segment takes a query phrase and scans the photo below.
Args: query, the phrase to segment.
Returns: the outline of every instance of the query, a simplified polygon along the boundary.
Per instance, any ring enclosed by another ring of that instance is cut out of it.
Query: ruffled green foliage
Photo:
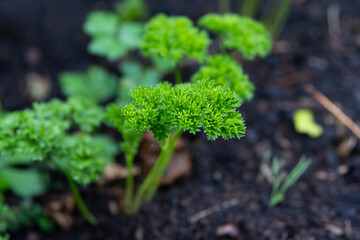
[[[236,14],[227,13],[222,15],[216,14],[208,14],[199,19],[199,25],[210,30],[220,35],[220,38],[224,47],[236,50],[241,52],[245,58],[249,60],[253,59],[257,55],[263,57],[267,56],[270,52],[272,47],[272,39],[269,33],[261,23],[254,20],[250,18],[240,16]]]
[[[88,47],[89,52],[93,54],[108,58],[111,62],[126,55],[130,51],[139,47],[143,30],[143,26],[141,23],[133,22],[123,22],[121,18],[116,13],[98,11],[100,12],[92,12],[87,18],[84,27],[84,31],[90,35],[93,38]]]
[[[151,68],[145,68],[137,62],[126,61],[122,63],[119,67],[120,71],[123,75],[119,83],[118,97],[117,102],[120,106],[124,106],[129,103],[130,103],[132,99],[130,95],[130,90],[142,85],[149,86],[154,86],[161,80],[161,75],[155,70]]]
[[[115,143],[108,138],[103,136],[76,135],[72,136],[66,136],[63,142],[62,149],[52,156],[51,159],[59,166],[64,169],[67,169],[72,177],[75,181],[84,185],[88,184],[97,180],[104,170],[105,166],[112,161],[114,156],[118,150]]]
[[[194,133],[198,132],[203,128],[209,139],[213,140],[218,137],[229,138],[239,138],[243,136],[245,132],[245,126],[242,116],[235,110],[241,104],[235,93],[223,86],[216,86],[214,81],[205,80],[192,84],[179,84],[174,87],[167,83],[159,84],[155,87],[142,86],[132,90],[131,94],[134,99],[132,103],[123,108],[113,105],[108,108],[109,118],[116,127],[121,128],[125,125],[125,127],[134,129],[139,132],[150,130],[154,133],[154,137],[160,140],[166,139],[172,132],[180,130]]]
[[[8,232],[16,231],[25,226],[32,226],[36,225],[40,227],[42,231],[47,232],[51,231],[53,228],[53,224],[51,220],[46,216],[44,211],[42,207],[30,201],[23,201],[19,206],[15,206],[11,207],[5,204],[0,204],[0,235],[6,236]]]
[[[54,165],[61,171],[69,173],[75,181],[83,184],[87,184],[95,180],[103,170],[114,153],[107,153],[108,145],[116,146],[109,140],[105,143],[97,138],[88,136],[88,134],[101,124],[104,116],[103,110],[90,101],[74,98],[65,103],[58,100],[53,100],[47,103],[34,103],[32,110],[25,110],[6,114],[0,121],[0,142],[1,156],[14,155],[21,155],[32,161],[42,161],[46,160],[50,165]],[[74,131],[81,131],[81,134],[74,134]]]
[[[200,68],[198,72],[193,75],[192,80],[195,82],[204,79],[209,79],[214,80],[217,85],[227,86],[237,94],[241,102],[244,100],[251,100],[253,96],[254,91],[254,87],[252,83],[248,79],[248,75],[244,74],[241,65],[227,55],[215,55],[210,58],[208,58],[206,64]]]
[[[150,57],[154,55],[165,59],[179,63],[184,56],[185,56],[197,59],[200,61],[204,60],[210,40],[206,32],[194,27],[192,21],[186,17],[169,17],[163,14],[158,14],[151,19],[145,26],[145,32],[140,46],[144,55]]]
[[[117,81],[117,77],[108,73],[108,72],[99,66],[94,65],[88,69],[87,73],[73,72],[65,72],[60,75],[60,85],[64,94],[68,97],[79,97],[92,100],[97,103],[101,103],[113,97],[116,91]]]

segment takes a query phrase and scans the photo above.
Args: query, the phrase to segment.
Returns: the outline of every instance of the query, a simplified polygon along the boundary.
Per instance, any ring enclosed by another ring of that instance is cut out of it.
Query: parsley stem
[[[177,65],[176,63],[175,72],[175,76],[176,84],[178,84],[182,83],[182,78],[180,68],[180,63],[178,63]]]
[[[98,222],[97,220],[91,213],[88,209],[82,197],[76,184],[68,173],[65,173],[65,175],[67,179],[71,190],[75,200],[75,202],[79,210],[83,216],[88,222],[94,226],[98,224]]]
[[[137,212],[139,208],[141,203],[145,200],[146,201],[150,201],[153,197],[157,190],[168,165],[170,159],[175,149],[176,143],[179,138],[183,132],[182,130],[178,130],[173,133],[166,139],[163,147],[157,161],[148,175],[144,181],[141,185],[135,196],[133,210],[132,208],[133,213]]]
[[[126,207],[125,212],[126,214],[131,215],[132,213],[133,192],[134,184],[133,168],[133,164],[134,154],[129,153],[125,153],[126,164],[127,172],[126,183],[125,202]]]

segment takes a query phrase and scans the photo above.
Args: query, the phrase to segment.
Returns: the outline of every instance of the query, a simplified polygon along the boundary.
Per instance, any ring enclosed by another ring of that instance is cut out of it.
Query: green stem
[[[98,222],[95,217],[91,214],[86,205],[80,193],[78,188],[75,183],[71,177],[68,173],[65,173],[65,175],[67,179],[71,190],[75,200],[75,202],[79,210],[83,216],[90,224],[94,225],[94,226],[98,224]]]
[[[129,215],[132,213],[133,193],[134,184],[133,167],[133,163],[134,155],[129,153],[125,153],[126,164],[127,172],[126,183],[125,202],[126,210],[125,208],[125,213]]]
[[[269,30],[272,34],[275,39],[278,35],[279,35],[283,28],[285,23],[288,16],[289,11],[291,7],[292,0],[283,0],[278,7],[272,14],[270,18],[269,24],[267,26]]]
[[[222,13],[226,13],[231,11],[231,4],[230,0],[218,0],[218,4],[219,12]]]
[[[151,200],[155,193],[165,172],[168,165],[170,159],[175,148],[176,142],[183,132],[182,130],[178,130],[173,133],[166,139],[163,147],[157,161],[148,175],[144,181],[139,188],[135,196],[134,202],[133,213],[135,213],[138,211],[141,204],[144,200],[149,201]]]
[[[240,15],[251,17],[255,17],[256,11],[258,6],[259,0],[243,0],[243,3],[240,10]]]
[[[178,63],[177,65],[176,63],[175,72],[175,76],[176,84],[178,84],[182,83],[182,79],[180,67],[180,63]]]

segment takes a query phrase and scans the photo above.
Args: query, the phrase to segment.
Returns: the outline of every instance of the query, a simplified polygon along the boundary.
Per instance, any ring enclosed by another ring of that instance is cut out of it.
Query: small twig
[[[313,86],[309,84],[305,86],[305,90],[309,93],[322,105],[332,114],[343,124],[360,139],[360,129],[358,125],[353,121],[344,113],[333,103]]]
[[[194,215],[188,218],[188,221],[192,223],[195,223],[204,218],[215,213],[228,208],[235,206],[239,204],[239,201],[235,198],[231,198],[233,199],[227,200],[225,201],[220,204],[217,204],[211,207],[201,211]]]

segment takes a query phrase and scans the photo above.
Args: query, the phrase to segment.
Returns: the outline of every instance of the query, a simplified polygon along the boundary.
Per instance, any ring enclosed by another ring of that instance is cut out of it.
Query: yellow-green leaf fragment
[[[313,138],[315,138],[319,137],[323,134],[323,130],[322,126],[314,122],[314,118],[313,114],[310,110],[306,109],[300,109],[295,112],[293,117],[295,128],[295,130],[299,133],[307,134],[308,135]]]

